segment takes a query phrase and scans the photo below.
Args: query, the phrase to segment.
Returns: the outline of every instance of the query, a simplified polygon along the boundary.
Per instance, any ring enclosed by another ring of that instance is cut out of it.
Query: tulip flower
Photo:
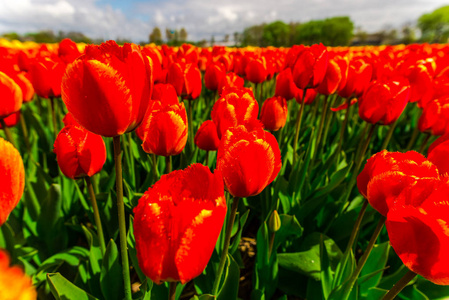
[[[149,109],[142,124],[138,129],[138,135],[143,141],[142,146],[144,151],[148,153],[164,156],[169,156],[178,155],[185,147],[187,140],[187,116],[184,103],[178,103],[180,104],[162,107],[157,105]]]
[[[223,77],[219,83],[218,88],[218,92],[221,93],[224,88],[238,88],[240,89],[244,87],[244,80],[236,74],[232,72],[228,73]]]
[[[206,88],[210,90],[215,91],[219,88],[219,84],[223,79],[226,74],[226,71],[224,66],[220,63],[212,63],[207,66],[206,71],[204,76],[205,84]]]
[[[217,151],[220,143],[220,139],[218,138],[217,129],[215,124],[212,120],[208,120],[203,122],[197,132],[195,136],[194,141],[198,148],[208,151]]]
[[[37,299],[37,293],[32,283],[32,281],[23,271],[20,267],[16,266],[10,266],[10,259],[7,253],[2,249],[0,249],[0,299],[5,300],[33,300]]]
[[[30,67],[30,72],[31,82],[37,95],[47,99],[61,96],[61,86],[62,78],[64,74],[66,67],[65,63],[59,59],[54,60],[47,57],[37,59]]]
[[[327,69],[328,59],[328,53],[326,47],[321,44],[316,44],[304,49],[299,53],[292,71],[293,78],[294,82],[298,88],[302,89],[311,88],[315,88],[320,84],[324,77]]]
[[[71,40],[67,38],[62,40],[59,44],[58,51],[58,55],[64,63],[68,64],[71,63],[77,58],[81,55],[76,43]]]
[[[357,186],[360,192],[368,201],[374,209],[384,216],[387,216],[389,209],[394,203],[396,197],[406,188],[415,184],[420,179],[426,178],[439,179],[439,173],[437,167],[428,160],[422,155],[414,151],[409,151],[405,153],[391,152],[384,150],[373,155],[367,162],[364,168],[357,178]]]
[[[250,60],[246,66],[245,70],[246,78],[249,81],[256,84],[264,82],[267,78],[268,74],[267,65],[266,61],[264,57],[260,57],[260,58]]]
[[[17,125],[20,119],[20,117],[21,113],[20,110],[15,113],[14,113],[3,119],[6,126],[7,127],[13,127]],[[1,123],[0,125],[0,129],[3,129],[3,127]]]
[[[161,284],[164,281],[179,281],[184,284],[202,273],[212,254],[223,224],[227,209],[222,178],[220,172],[211,173],[208,168],[200,164],[193,164],[186,169],[174,171],[167,175],[163,175],[160,180],[145,192],[135,209],[134,230],[137,254],[139,265],[144,274],[157,284]]]
[[[332,94],[336,91],[339,86],[342,76],[340,67],[337,62],[331,59],[328,63],[327,68],[325,75],[323,79],[316,89],[318,93],[322,94],[323,95],[328,95]]]
[[[0,226],[4,224],[12,210],[16,207],[23,194],[25,181],[25,173],[22,159],[16,148],[10,143],[1,138],[0,139],[0,216]]]
[[[9,77],[9,76],[2,72],[0,72],[0,93],[1,97],[0,102],[0,119],[6,118],[8,116],[19,111],[22,105],[23,100],[23,96],[22,91],[15,81]]]
[[[361,98],[359,98],[359,114],[362,119],[372,124],[389,125],[396,121],[402,113],[406,105],[407,105],[410,93],[410,87],[407,81],[401,81],[391,81],[385,82],[373,81],[369,86]]]
[[[106,160],[106,149],[105,144],[101,136],[92,133],[79,126],[74,125],[70,125],[63,128],[59,133],[54,144],[54,152],[56,156],[58,164],[63,174],[69,178],[74,179],[86,176],[90,177],[99,172],[100,172]]]
[[[62,98],[68,110],[79,124],[91,132],[107,137],[117,136],[134,130],[142,121],[150,100],[152,87],[152,69],[148,58],[142,56],[138,46],[131,44],[119,46],[113,41],[109,41],[99,46],[91,45],[86,47],[86,53],[69,65],[62,81]]]
[[[201,93],[202,85],[201,78],[201,74],[196,64],[190,63],[185,63],[181,61],[176,63],[172,63],[168,70],[167,79],[167,83],[172,84],[175,88],[178,96],[180,96],[185,99],[193,100],[199,97]]]
[[[349,66],[346,84],[342,89],[340,86],[338,94],[342,97],[345,98],[360,97],[364,92],[371,80],[372,76],[373,70],[372,66],[361,59],[355,59],[350,61]]]
[[[298,97],[302,99],[301,89],[298,88],[293,81],[292,72],[290,68],[287,68],[279,73],[276,79],[275,96],[281,96],[287,100],[290,100],[294,98],[297,99]]]
[[[217,154],[217,169],[222,172],[224,181],[227,189],[229,193],[236,197],[247,197],[257,195],[269,184],[275,179],[281,168],[282,163],[280,151],[278,143],[273,135],[265,131],[260,127],[253,128],[249,131],[245,126],[242,125],[230,128],[223,135]]]
[[[276,131],[285,126],[286,121],[288,114],[288,109],[286,100],[282,97],[278,96],[277,97],[273,97],[266,100],[264,102],[261,109],[260,119],[264,126],[267,130]]]
[[[212,120],[215,124],[217,128],[218,136],[220,139],[228,128],[240,125],[245,125],[258,117],[259,107],[250,89],[242,89],[232,88],[230,89],[225,89],[222,93],[222,97],[217,100],[213,107],[211,114]]]
[[[449,250],[449,233],[447,229],[447,225],[449,221],[449,184],[445,181],[440,181],[437,183],[429,183],[413,186],[406,190],[398,196],[397,203],[388,213],[386,222],[386,226],[391,245],[396,253],[405,265],[412,271],[422,276],[432,282],[439,285],[449,285],[449,257],[447,254]]]
[[[152,96],[152,100],[157,101],[158,101],[163,105],[161,106],[174,105],[178,105],[179,103],[175,88],[170,84],[164,84],[160,83],[154,85]]]
[[[428,154],[427,156],[429,161],[433,163],[438,169],[441,175],[449,176],[449,162],[448,158],[449,154],[449,134],[440,137],[432,143],[428,149]]]
[[[447,97],[436,99],[431,101],[426,105],[420,118],[418,124],[419,130],[422,132],[427,132],[433,135],[444,135],[449,133],[449,96],[445,96]]]

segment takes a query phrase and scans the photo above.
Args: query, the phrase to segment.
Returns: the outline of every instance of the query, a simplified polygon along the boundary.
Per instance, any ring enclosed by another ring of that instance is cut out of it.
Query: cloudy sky
[[[217,41],[227,33],[232,37],[234,32],[241,32],[246,27],[264,22],[268,23],[276,20],[302,22],[336,16],[346,15],[351,17],[356,27],[360,26],[365,31],[372,32],[389,27],[399,27],[406,23],[415,22],[421,14],[432,11],[437,8],[449,4],[449,0],[328,0],[211,0],[205,1],[193,0],[67,0],[0,0],[0,33],[15,31],[19,33],[33,32],[50,29],[56,31],[79,31],[90,37],[106,39],[128,38],[136,42],[148,40],[148,35],[155,26],[159,26],[164,34],[166,28],[179,29],[183,27],[187,30],[189,40],[197,41],[203,39],[209,40],[213,35]]]

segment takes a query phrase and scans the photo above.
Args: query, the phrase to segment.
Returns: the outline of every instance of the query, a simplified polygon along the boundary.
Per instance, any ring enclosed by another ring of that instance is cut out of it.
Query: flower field
[[[449,46],[436,44],[352,47],[327,47],[323,45],[256,48],[201,48],[186,44],[179,47],[127,44],[119,45],[112,40],[100,45],[77,44],[67,39],[57,44],[0,41],[0,300],[31,299],[164,299],[221,300],[244,299],[447,299],[449,295]]]

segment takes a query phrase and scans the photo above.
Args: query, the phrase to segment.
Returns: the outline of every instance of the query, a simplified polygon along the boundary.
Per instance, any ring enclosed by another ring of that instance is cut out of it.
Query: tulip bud
[[[281,220],[277,210],[274,210],[270,216],[269,220],[268,221],[268,228],[272,234],[276,232],[280,229],[281,225]]]

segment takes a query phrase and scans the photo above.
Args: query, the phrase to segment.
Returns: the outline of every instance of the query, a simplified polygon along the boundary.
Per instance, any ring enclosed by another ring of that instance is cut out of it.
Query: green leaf
[[[362,278],[370,274],[374,274],[370,278],[366,280],[362,283],[360,283],[360,292],[362,296],[367,296],[369,289],[378,285],[382,277],[382,272],[378,272],[384,269],[387,262],[390,246],[388,241],[374,246],[361,272],[360,277]]]
[[[9,225],[8,223],[4,223],[0,228],[0,248],[5,249],[6,249],[13,262],[15,261],[15,254],[14,247],[15,243],[14,238],[14,234],[12,229]]]
[[[105,254],[102,263],[100,277],[100,281],[101,289],[105,299],[122,299],[124,296],[122,285],[123,284],[122,275],[122,270],[121,266],[119,262],[119,252],[117,246],[113,240],[111,239],[107,246]]]
[[[303,250],[295,253],[283,253],[277,255],[279,265],[282,267],[295,272],[306,275],[318,281],[321,279],[320,246],[320,233],[313,233],[306,238],[303,244]],[[334,269],[342,256],[341,250],[338,247],[333,240],[328,237],[324,236],[324,244],[328,254],[331,267]]]
[[[370,288],[368,291],[368,293],[366,299],[375,300],[381,300],[385,296],[388,291],[386,290],[375,287],[376,288]]]
[[[281,214],[280,216],[281,222],[281,226],[275,235],[275,240],[273,248],[273,252],[283,243],[290,237],[293,236],[297,238],[301,237],[304,230],[302,226],[299,223],[295,216],[285,215],[287,214]]]
[[[332,270],[330,264],[329,257],[325,245],[324,247],[323,235],[321,235],[320,250],[321,273],[321,284],[323,292],[324,298],[327,299],[332,289],[333,275]]]
[[[248,217],[250,210],[247,210],[240,218],[239,216],[238,222],[237,222],[233,224],[238,224],[238,230],[236,234],[234,239],[234,243],[230,246],[229,250],[229,254],[234,255],[234,254],[237,250],[240,242],[244,226]]]
[[[196,295],[189,299],[192,300],[213,300],[216,298],[212,295],[208,294],[204,294],[200,296],[196,296]]]
[[[227,255],[227,267],[225,267],[225,271],[224,281],[223,285],[219,291],[217,296],[217,300],[222,300],[237,299],[238,290],[240,277],[240,270],[238,265],[232,257],[233,256]]]
[[[47,281],[49,284],[52,293],[54,297],[58,300],[90,300],[97,299],[70,282],[59,273],[48,273],[47,276]]]

